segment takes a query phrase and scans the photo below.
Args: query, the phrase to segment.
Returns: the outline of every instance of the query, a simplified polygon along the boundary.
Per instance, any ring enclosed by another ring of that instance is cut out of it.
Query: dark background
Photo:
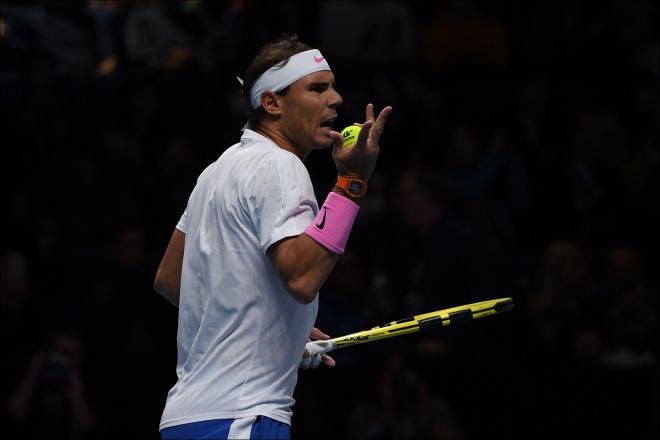
[[[300,372],[293,422],[293,437],[413,438],[576,437],[656,438],[658,434],[658,175],[658,6],[653,1],[546,2],[257,2],[1,1],[0,68],[4,189],[1,318],[3,345],[1,408],[5,437],[158,438],[158,423],[167,392],[176,380],[176,310],[151,289],[157,265],[200,171],[239,139],[246,109],[236,82],[260,45],[283,32],[293,32],[327,56],[344,99],[336,129],[364,119],[365,104],[395,107],[381,142],[382,154],[344,256],[321,292],[318,326],[333,336],[349,333],[417,313],[498,297],[513,296],[517,306],[512,312],[458,326],[335,352],[338,367]],[[314,153],[306,162],[320,202],[331,187],[336,173],[329,150]]]

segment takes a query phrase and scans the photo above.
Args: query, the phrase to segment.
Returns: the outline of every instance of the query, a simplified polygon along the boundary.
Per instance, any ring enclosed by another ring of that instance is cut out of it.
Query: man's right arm
[[[339,254],[332,252],[324,247],[307,234],[303,233],[296,237],[290,237],[280,240],[269,247],[267,254],[286,288],[295,300],[303,304],[307,304],[313,301],[338,260]],[[350,198],[341,188],[335,187],[332,191],[348,198],[354,202],[359,203],[357,199]]]
[[[275,243],[268,248],[268,254],[286,289],[295,300],[302,304],[308,304],[314,300],[318,291],[321,287],[334,267],[339,255],[331,252],[320,245],[305,233],[298,236],[286,238]]]
[[[268,254],[283,283],[293,298],[300,303],[307,304],[314,300],[318,291],[329,275],[344,247],[326,246],[320,244],[318,238],[311,238],[309,229],[296,237],[288,237],[270,246]],[[372,175],[379,153],[379,139],[392,108],[388,106],[383,109],[374,121],[373,104],[368,104],[366,111],[366,122],[362,126],[357,143],[351,148],[343,148],[343,140],[341,134],[331,131],[334,145],[333,158],[340,174],[359,178],[365,181]],[[336,186],[333,190],[340,198],[349,196],[340,188]],[[347,238],[349,230],[344,237]]]
[[[185,234],[178,229],[175,229],[158,268],[154,283],[154,289],[174,305],[178,307],[181,279],[181,274],[185,241]]]

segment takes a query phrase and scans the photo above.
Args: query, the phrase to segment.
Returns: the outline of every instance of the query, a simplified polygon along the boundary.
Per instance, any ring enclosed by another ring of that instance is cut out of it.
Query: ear
[[[275,116],[281,115],[282,111],[282,100],[281,102],[280,97],[271,91],[267,91],[262,93],[261,98],[261,104],[265,111],[269,114]]]

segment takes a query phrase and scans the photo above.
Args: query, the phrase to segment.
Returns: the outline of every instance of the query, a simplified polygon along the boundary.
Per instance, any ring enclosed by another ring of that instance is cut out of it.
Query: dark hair
[[[257,80],[265,71],[274,66],[278,65],[282,67],[289,61],[290,57],[298,53],[311,49],[310,45],[300,42],[296,34],[284,34],[262,47],[246,70],[243,77],[242,95],[248,102],[250,107],[248,126],[255,129],[261,122],[265,114],[264,108],[260,107],[253,109],[250,100],[250,92],[254,84]],[[286,94],[289,86],[276,93],[281,96]]]

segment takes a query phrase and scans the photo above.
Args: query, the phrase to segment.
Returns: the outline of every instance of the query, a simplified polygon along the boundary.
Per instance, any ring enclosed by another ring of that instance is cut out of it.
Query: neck
[[[309,154],[310,150],[304,150],[297,147],[291,139],[282,132],[277,126],[268,124],[261,124],[254,130],[263,136],[267,137],[277,144],[281,148],[287,150],[299,157],[301,161],[304,161]]]

